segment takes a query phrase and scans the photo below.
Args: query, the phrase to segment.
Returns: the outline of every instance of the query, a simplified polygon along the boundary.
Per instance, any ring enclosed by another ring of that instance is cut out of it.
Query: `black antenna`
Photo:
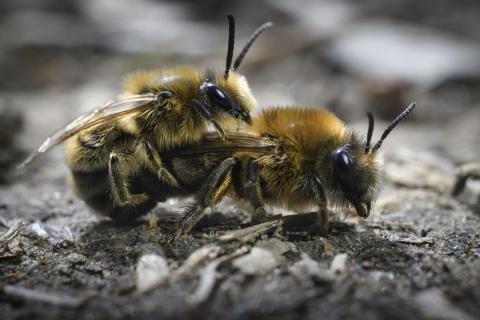
[[[368,121],[368,125],[367,140],[365,146],[365,152],[363,153],[367,154],[370,150],[370,144],[374,129],[374,118],[372,113],[370,112],[367,113]]]
[[[253,43],[260,34],[267,29],[273,26],[273,22],[266,22],[256,29],[251,35],[247,42],[242,49],[240,53],[237,57],[234,63],[233,70],[236,70],[239,66],[250,48]]]
[[[229,70],[230,72],[233,56],[234,51],[235,33],[235,21],[233,15],[229,14],[227,17],[229,25],[229,34],[227,52],[226,63],[226,67],[224,75],[225,78],[228,78]]]
[[[383,133],[380,139],[375,145],[372,151],[372,153],[374,153],[380,148],[382,144],[385,139],[394,128],[405,118],[406,118],[409,113],[415,108],[416,104],[417,103],[413,102],[398,116],[396,117]]]

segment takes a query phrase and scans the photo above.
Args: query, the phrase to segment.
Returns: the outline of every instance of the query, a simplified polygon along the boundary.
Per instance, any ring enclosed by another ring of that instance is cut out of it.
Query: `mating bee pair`
[[[206,208],[215,205],[229,192],[251,201],[254,210],[253,221],[261,221],[266,218],[265,203],[301,210],[314,206],[317,210],[317,222],[312,229],[326,235],[328,229],[327,203],[338,206],[352,205],[360,216],[366,218],[378,191],[380,165],[377,159],[377,152],[383,141],[393,128],[411,112],[416,105],[411,105],[393,121],[376,144],[370,148],[374,125],[373,116],[369,113],[369,126],[366,140],[362,139],[333,114],[325,110],[288,107],[267,109],[253,119],[249,116],[256,103],[245,78],[236,71],[255,39],[272,24],[266,23],[256,29],[233,63],[235,24],[232,16],[228,16],[229,36],[225,71],[220,73],[211,71],[202,74],[193,68],[187,67],[155,72],[137,72],[127,78],[123,96],[87,114],[81,116],[51,136],[24,162],[23,167],[58,143],[66,141],[66,159],[71,171],[72,183],[77,194],[95,211],[119,221],[131,220],[148,212],[160,201],[184,195],[195,195],[196,201],[187,209],[175,235],[176,239],[187,234],[204,213]],[[210,123],[218,134],[207,132]],[[239,131],[239,121],[244,125]]]

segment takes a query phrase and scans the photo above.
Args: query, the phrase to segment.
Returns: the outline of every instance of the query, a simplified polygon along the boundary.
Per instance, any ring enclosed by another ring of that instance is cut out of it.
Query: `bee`
[[[177,156],[170,161],[173,172],[187,172],[184,167],[193,165],[187,160],[189,156],[195,159],[195,166],[201,166],[199,158],[203,157],[205,171],[212,171],[202,177],[203,184],[196,193],[196,201],[185,211],[174,238],[180,238],[187,234],[204,213],[206,208],[216,205],[229,191],[236,197],[250,200],[254,210],[252,221],[263,221],[266,217],[265,203],[299,211],[316,206],[316,222],[310,230],[326,236],[328,230],[327,204],[337,207],[353,206],[360,217],[367,218],[379,190],[381,165],[378,152],[387,136],[416,107],[413,102],[386,128],[378,142],[371,148],[371,142],[374,126],[374,118],[371,113],[367,113],[369,122],[366,140],[349,128],[331,112],[324,110],[293,107],[274,108],[266,109],[254,119],[248,135],[233,137],[226,142],[216,138],[205,139],[201,148],[193,146],[182,151],[177,151]]]
[[[178,182],[174,175],[164,166],[162,158],[164,153],[173,148],[198,142],[211,124],[223,140],[227,133],[237,129],[239,122],[251,123],[250,111],[257,105],[245,78],[236,71],[253,43],[263,31],[272,26],[270,22],[264,24],[255,30],[233,63],[235,27],[234,17],[228,14],[229,32],[225,72],[217,72],[210,70],[203,73],[192,67],[180,67],[168,70],[133,73],[126,78],[123,95],[107,104],[79,117],[49,137],[45,141],[20,167],[26,166],[34,159],[60,143],[66,142],[66,160],[71,172],[71,181],[76,192],[86,203],[98,213],[109,216],[115,220],[122,221],[133,219],[153,208],[160,198],[155,195],[155,188],[163,184],[169,187],[179,187]]]

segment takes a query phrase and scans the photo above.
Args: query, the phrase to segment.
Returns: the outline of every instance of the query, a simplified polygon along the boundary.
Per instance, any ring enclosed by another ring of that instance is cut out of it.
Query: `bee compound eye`
[[[350,156],[347,151],[343,150],[337,150],[335,154],[334,160],[335,166],[336,169],[342,171],[347,171],[352,165],[352,160]]]
[[[344,192],[348,190],[348,192],[352,192],[355,188],[356,183],[355,182],[354,163],[351,155],[349,151],[343,148],[341,148],[334,152],[334,173]]]
[[[158,97],[160,100],[164,100],[172,97],[173,95],[174,94],[170,91],[162,91],[158,93]]]
[[[202,86],[202,89],[206,94],[211,101],[224,109],[228,111],[232,109],[231,100],[227,94],[217,86],[215,84],[206,81]]]

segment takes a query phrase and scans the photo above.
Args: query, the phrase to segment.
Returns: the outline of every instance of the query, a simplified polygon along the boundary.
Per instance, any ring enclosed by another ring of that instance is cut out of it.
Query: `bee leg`
[[[317,231],[319,235],[323,236],[327,236],[328,234],[329,226],[329,222],[328,211],[326,207],[323,209],[318,211],[317,216],[317,228],[313,227],[313,232]]]
[[[143,143],[147,156],[149,164],[155,171],[160,180],[170,185],[175,187],[179,187],[179,184],[177,180],[164,166],[158,151],[154,148],[152,144],[149,140],[145,139]]]
[[[329,227],[329,219],[328,215],[327,202],[323,186],[318,178],[314,176],[313,181],[314,187],[312,188],[314,197],[318,206],[318,210],[316,216],[316,223],[310,227],[312,233],[317,233],[322,236],[327,236]]]
[[[254,224],[264,222],[266,219],[266,211],[264,206],[264,202],[260,184],[258,177],[258,173],[259,171],[257,163],[255,162],[253,158],[249,158],[247,164],[247,173],[246,171],[247,180],[244,185],[244,189],[249,198],[254,209],[254,213],[252,217],[252,221]]]
[[[206,182],[202,187],[197,196],[196,202],[187,210],[175,234],[174,239],[179,239],[186,235],[194,227],[198,220],[203,217],[205,209],[210,206],[212,206],[219,202],[230,185],[231,181],[231,173],[232,169],[236,163],[236,158],[229,158],[222,161],[212,174],[208,178]]]
[[[121,172],[120,161],[122,155],[113,151],[110,155],[109,166],[109,176],[111,195],[115,206],[119,207],[130,206],[134,206],[142,203],[146,201],[148,197],[145,193],[137,194],[131,194],[129,193],[126,181]]]
[[[225,133],[219,124],[214,120],[213,121],[213,116],[211,112],[206,105],[198,100],[194,99],[191,102],[192,106],[194,106],[199,113],[208,121],[212,124],[222,140],[226,140],[226,136]]]
[[[465,187],[466,183],[469,178],[474,179],[480,179],[480,163],[470,163],[460,166],[457,170],[456,177],[456,181],[454,186],[452,190],[452,196],[456,196],[462,192]]]
[[[226,135],[225,133],[219,124],[214,120],[210,120],[210,121],[213,125],[215,129],[219,135],[222,140],[226,140]]]

